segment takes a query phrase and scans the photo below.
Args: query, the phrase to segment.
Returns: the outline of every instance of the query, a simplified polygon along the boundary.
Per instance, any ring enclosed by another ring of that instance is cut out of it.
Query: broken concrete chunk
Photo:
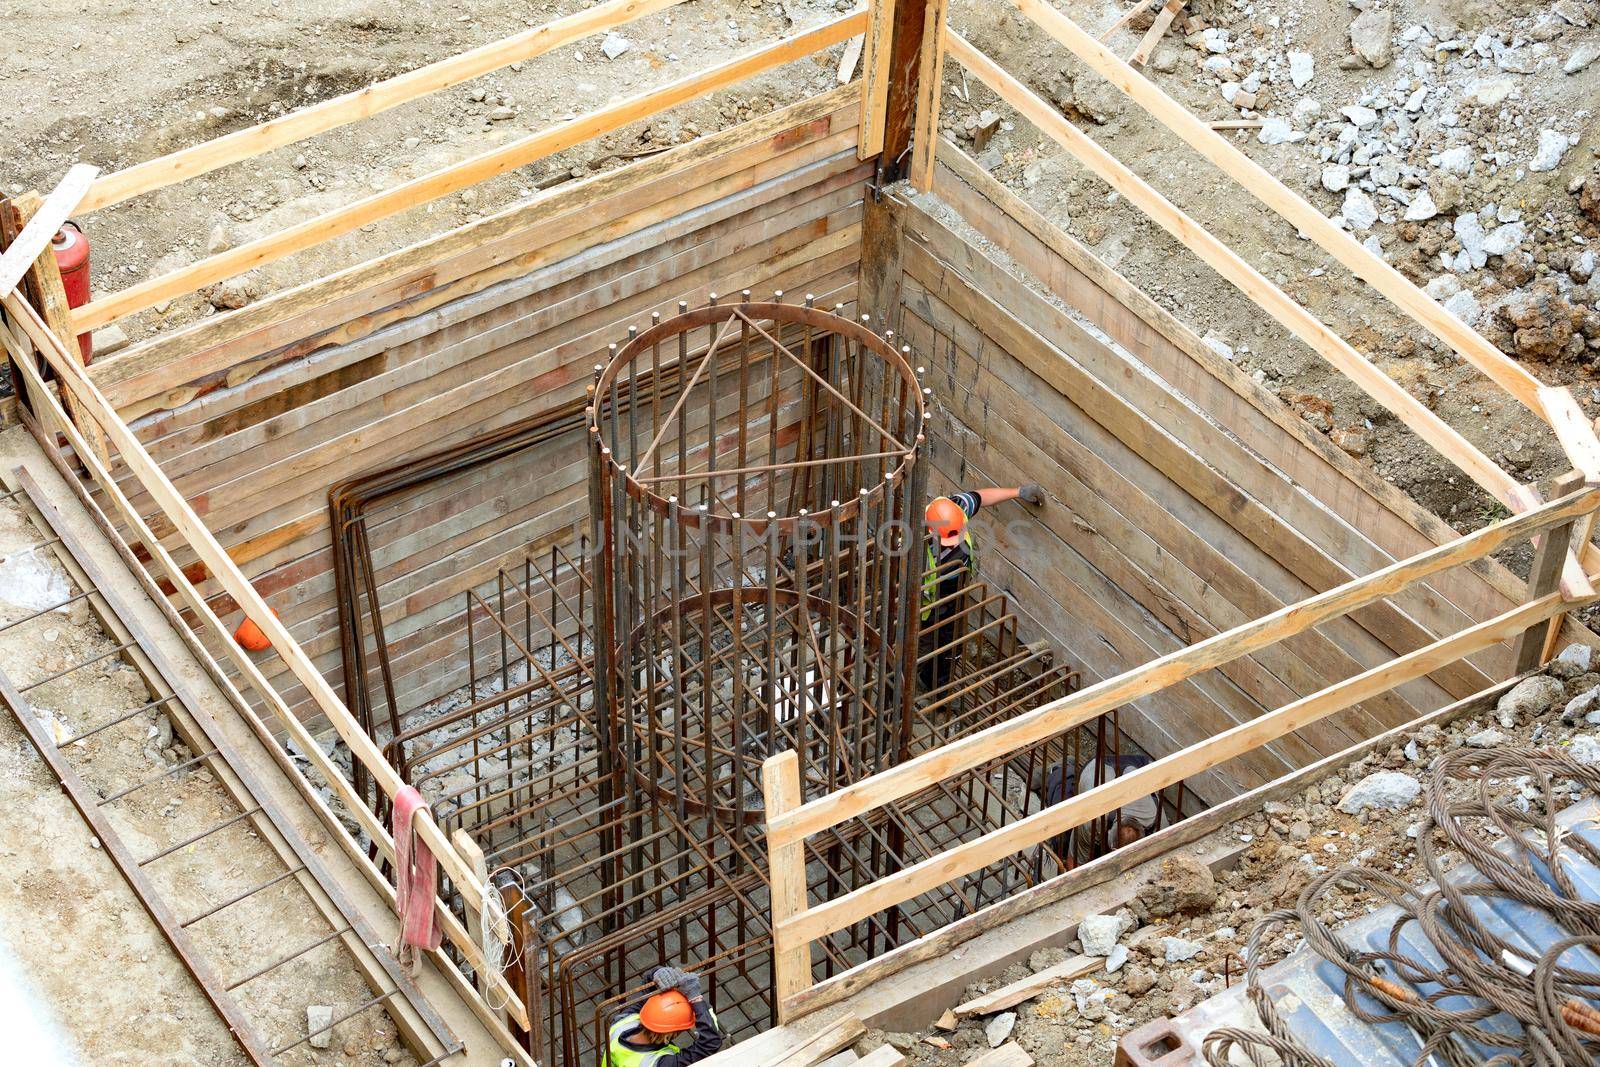
[[[1351,172],[1349,167],[1339,164],[1334,164],[1324,168],[1322,172],[1321,181],[1323,188],[1330,192],[1341,192],[1350,186]]]
[[[1078,933],[1084,955],[1093,956],[1108,956],[1116,945],[1123,930],[1123,921],[1115,915],[1090,915],[1080,922]]]
[[[631,49],[631,42],[621,35],[614,32],[608,32],[602,42],[601,49],[608,60],[615,60]]]
[[[985,1026],[985,1038],[990,1048],[997,1048],[1008,1040],[1014,1032],[1017,1020],[1016,1012],[1007,1011],[993,1017]]]
[[[1135,898],[1133,909],[1136,914],[1160,919],[1176,914],[1198,914],[1213,906],[1217,898],[1216,881],[1209,867],[1187,853],[1167,857],[1155,876],[1139,890]]]
[[[1576,74],[1585,69],[1600,57],[1600,44],[1587,43],[1577,46],[1563,65],[1564,73],[1570,75]]]
[[[1439,211],[1437,206],[1431,195],[1426,189],[1422,189],[1414,197],[1403,216],[1406,221],[1425,221],[1438,215]]]
[[[1443,304],[1444,308],[1464,323],[1470,326],[1475,324],[1481,313],[1480,305],[1476,297],[1471,291],[1463,289],[1458,291],[1445,300]]]
[[[1567,753],[1579,762],[1588,765],[1594,765],[1600,762],[1600,739],[1593,735],[1578,735],[1571,740]]]
[[[1408,775],[1394,771],[1381,771],[1368,776],[1349,788],[1340,800],[1338,806],[1339,810],[1347,814],[1355,815],[1369,808],[1377,808],[1385,810],[1398,810],[1410,804],[1421,792],[1421,783]]]
[[[1575,642],[1570,644],[1548,665],[1547,672],[1553,676],[1564,679],[1575,678],[1590,671],[1594,665],[1593,648],[1589,645]]]
[[[1465,738],[1465,742],[1469,747],[1484,748],[1492,748],[1503,744],[1508,740],[1507,735],[1498,730],[1490,728],[1475,732]]]
[[[1196,957],[1203,951],[1203,946],[1196,942],[1173,936],[1169,936],[1164,939],[1164,958],[1167,963],[1174,963],[1187,961]]]
[[[1287,120],[1280,117],[1273,116],[1264,119],[1262,127],[1258,135],[1258,139],[1261,143],[1271,145],[1302,141],[1306,133],[1294,129]]]
[[[1474,154],[1469,146],[1456,146],[1438,154],[1431,158],[1430,162],[1441,169],[1449,173],[1459,175],[1466,175],[1471,172],[1475,159]]]
[[[1392,61],[1393,13],[1388,9],[1369,8],[1361,13],[1350,23],[1348,31],[1352,49],[1368,66],[1381,69]]]
[[[1378,221],[1378,210],[1371,197],[1358,188],[1352,187],[1347,190],[1342,209],[1343,216],[1353,231],[1360,231],[1368,229]]]
[[[1296,88],[1303,88],[1313,80],[1314,74],[1314,58],[1311,53],[1300,51],[1291,51],[1287,54],[1291,80]]]
[[[313,1048],[325,1049],[331,1047],[332,1035],[333,1007],[324,1005],[311,1005],[306,1008],[307,1021],[308,1043]]]
[[[1497,717],[1502,727],[1508,729],[1515,726],[1519,720],[1538,715],[1565,696],[1565,688],[1559,680],[1543,675],[1538,675],[1523,680],[1501,697],[1496,706]]]
[[[1559,166],[1571,143],[1567,135],[1548,129],[1541,129],[1538,147],[1533,158],[1529,163],[1529,171],[1546,172],[1554,170]]]

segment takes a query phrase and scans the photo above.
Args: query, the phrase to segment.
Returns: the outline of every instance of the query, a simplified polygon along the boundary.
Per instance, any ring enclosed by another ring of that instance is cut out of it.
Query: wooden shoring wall
[[[655,313],[747,288],[854,307],[864,183],[871,167],[857,160],[859,85],[852,84],[334,276],[140,346],[92,373],[148,449],[334,686],[342,680],[327,511],[328,488],[364,471],[395,464],[580,400],[607,348]],[[438,663],[434,672],[409,670],[417,701],[458,680],[448,659],[460,646],[461,593],[492,586],[497,569],[575,538],[587,515],[585,452],[576,430],[542,446],[533,461],[452,480],[417,495],[370,526],[385,618],[408,620],[393,633],[412,667]],[[267,673],[297,711],[307,710],[305,694],[273,659]],[[237,608],[209,579],[200,586],[226,620]],[[193,561],[180,538],[168,542],[181,563]],[[131,478],[125,487],[136,504],[145,502]]]
[[[1084,673],[1086,683],[1111,677],[1457,536],[1453,530],[1330,443],[1076,241],[1053,227],[947,143],[941,151],[932,198],[892,193],[868,213],[863,307],[900,309],[890,318],[927,365],[935,412],[931,427],[934,490],[1039,481],[1051,500],[1039,513],[1012,504],[979,515],[982,568]],[[1173,752],[1524,602],[1524,584],[1492,561],[1484,560],[1146,699],[1124,720],[1141,746],[1155,753]],[[1511,670],[1510,650],[1502,644],[1285,737],[1193,782],[1205,798],[1217,802],[1488,686]]]

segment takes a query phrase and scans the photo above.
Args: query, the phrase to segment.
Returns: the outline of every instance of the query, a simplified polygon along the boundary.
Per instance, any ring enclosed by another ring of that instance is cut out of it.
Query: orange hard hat
[[[643,1026],[654,1033],[665,1035],[678,1033],[696,1028],[693,1008],[683,993],[676,990],[668,990],[654,995],[647,999],[640,1010],[640,1020]]]
[[[270,646],[270,642],[256,622],[247,616],[240,624],[233,635],[236,642],[247,651],[260,652],[267,650]],[[276,618],[278,614],[274,608],[273,614]]]
[[[960,542],[967,522],[966,512],[955,501],[948,497],[941,496],[931,501],[927,506],[925,513],[925,521],[930,530],[944,546],[952,546]]]

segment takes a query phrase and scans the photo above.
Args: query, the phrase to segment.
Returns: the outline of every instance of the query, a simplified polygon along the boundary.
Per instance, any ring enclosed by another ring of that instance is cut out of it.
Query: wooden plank
[[[1073,306],[1243,440],[1247,440],[1292,480],[1323,502],[1327,510],[1395,559],[1456,538],[1458,532],[1330,443],[1239,367],[1213,353],[1194,332],[979,167],[968,155],[947,140],[941,149],[935,190],[984,236],[1031,271],[1059,298]],[[1486,558],[1457,573],[1449,594],[1469,619],[1481,619],[1523,599],[1523,583],[1493,561]]]
[[[520,139],[229,250],[94,301],[76,310],[73,329],[86,332],[158,303],[280,259],[373,222],[516,169],[761,72],[839,43],[864,30],[866,14],[855,12],[686,77]]]
[[[782,845],[792,842],[920,790],[930,783],[974,768],[1006,752],[1032,744],[1113,707],[1146,695],[1234,658],[1388,596],[1421,577],[1452,567],[1593,509],[1600,500],[1600,493],[1585,490],[1464,536],[1452,544],[1421,553],[1345,585],[1314,596],[1231,631],[1200,641],[1129,674],[1108,680],[864,779],[846,790],[813,800],[794,812],[769,819],[769,837]]]
[[[354,756],[368,766],[376,784],[392,797],[404,783],[252,587],[127,428],[119,420],[72,353],[67,351],[30,306],[13,294],[0,301],[38,346],[60,379],[76,392],[87,410],[94,414],[127,465],[139,475],[147,491],[185,536],[216,577],[259,626],[299,680],[313,696]],[[485,887],[477,882],[430,815],[424,811],[415,822],[416,831],[460,891],[469,908],[481,908]],[[391,862],[394,842],[335,766],[329,762],[318,769]],[[483,966],[482,956],[455,918],[440,904],[439,913],[446,932],[476,970]],[[297,720],[285,713],[281,720],[305,752],[321,747]],[[496,977],[497,993],[508,1000],[510,1012],[525,1029],[528,1025],[527,1014],[503,980]],[[207,618],[218,634],[226,632],[198,600],[189,605]],[[160,554],[159,546],[148,536],[141,536],[153,554]],[[103,487],[112,481],[102,469],[95,472]],[[171,566],[175,582],[181,575]]]
[[[355,121],[371,117],[406,102],[479,77],[516,62],[525,61],[582,38],[675,6],[683,0],[607,0],[590,8],[371,85],[292,112],[277,119],[231,133],[101,177],[83,201],[82,211],[93,211],[262,154]]]
[[[846,45],[840,61],[836,80],[842,85],[847,84],[853,80],[856,68],[860,60],[865,40],[865,35],[851,39]]]
[[[1587,484],[1600,484],[1600,440],[1596,436],[1595,429],[1567,386],[1541,386],[1536,390],[1543,415],[1552,428],[1573,467],[1583,476]]]
[[[1348,269],[1537,414],[1542,414],[1537,395],[1539,380],[1422,291],[1381,258],[1370,251],[1272,175],[1109,50],[1044,0],[1009,0],[1022,13],[1278,215],[1301,230]]]
[[[968,1062],[966,1067],[1033,1067],[1035,1060],[1015,1041],[1010,1041],[997,1048],[988,1050]]]
[[[1105,958],[1079,955],[988,993],[964,1002],[953,1009],[955,1016],[962,1018],[998,1013],[1039,995],[1052,985],[1071,982],[1101,969],[1105,966]]]
[[[1410,653],[1188,749],[1158,759],[1153,763],[976,839],[951,848],[878,881],[811,908],[777,926],[776,936],[790,944],[809,942],[1049,838],[1228,759],[1323,716],[1395,686],[1401,680],[1419,677],[1472,649],[1503,640],[1567,609],[1559,594],[1550,594],[1467,630]]]
[[[896,0],[868,0],[868,27],[864,39],[863,85],[861,95],[859,127],[861,132],[858,148],[858,158],[864,161],[878,155],[883,149],[893,41]]]
[[[9,247],[0,253],[0,297],[10,296],[41,255],[49,251],[55,234],[79,206],[99,170],[95,167],[80,163],[73,165],[62,180],[44,200]]]
[[[1157,47],[1187,0],[1167,0],[1130,58],[1129,65],[1135,67],[1141,66],[1147,62],[1153,50]]]
[[[347,473],[439,444],[452,434],[471,434],[497,428],[550,402],[582,394],[594,359],[617,334],[609,331],[602,337],[593,332],[496,372],[492,391],[483,380],[470,379],[419,399],[382,422],[359,426],[300,450],[266,471],[243,472],[228,482],[205,490],[191,479],[183,480],[187,491],[196,494],[196,509],[221,528],[235,522],[244,514],[259,514],[262,509],[318,490],[301,479],[316,471],[324,486]],[[815,262],[811,257],[821,255],[824,261],[853,259],[858,247],[859,225],[849,225],[761,267],[783,271]],[[682,295],[703,294],[708,286],[703,282]],[[748,253],[753,262],[769,251],[757,248]],[[491,396],[503,396],[510,406],[489,403]],[[715,267],[727,278],[725,262]],[[656,296],[659,305],[671,303]]]
[[[866,1031],[860,1019],[853,1015],[846,1015],[782,1054],[772,1067],[811,1067],[840,1049],[858,1040]],[[798,784],[798,770],[796,765],[796,784]]]
[[[859,1067],[902,1067],[907,1062],[903,1054],[890,1045],[885,1044],[857,1061]]]
[[[806,863],[803,842],[795,841],[769,849],[768,863],[771,889],[771,908],[774,927],[782,920],[803,913],[807,905]],[[764,803],[769,819],[795,809],[802,801],[798,756],[791,750],[769,757],[763,762],[762,775]],[[786,945],[780,937],[776,942],[774,958],[774,996],[779,1004],[780,1022],[785,1021],[782,1005],[784,999],[795,995],[812,984],[810,942]],[[812,1062],[836,1050],[836,1046],[818,1050],[818,1055],[804,1060],[788,1057],[798,1065]]]
[[[696,234],[738,216],[759,217],[782,207],[781,200],[799,204],[808,198],[806,190],[852,180],[839,171],[838,157],[848,152],[848,130],[740,169],[724,162],[717,169],[693,168],[675,174],[684,182],[698,182],[680,211],[663,220],[664,204],[608,218],[605,204],[596,205],[585,229],[564,218],[551,219],[541,230],[560,239],[464,279],[453,279],[447,269],[429,279],[438,285],[383,308],[376,317],[347,302],[318,310],[319,322],[301,322],[308,333],[264,357],[225,367],[201,353],[184,390],[206,392],[177,411],[142,420],[135,428],[151,447],[171,448],[170,437],[224,413],[237,410],[236,421],[252,410],[289,410],[321,394],[317,381],[333,381],[330,375],[359,376],[364,366],[397,362],[428,335],[452,327],[463,330],[482,317],[510,314],[502,309],[542,292],[557,302],[597,286],[596,280],[584,276],[605,267],[641,266],[669,249],[690,248],[705,239]],[[348,313],[351,318],[327,332],[328,314]],[[518,274],[497,281],[513,263]],[[652,191],[635,189],[641,199],[653,199]],[[767,172],[778,165],[788,168],[777,177]],[[668,198],[676,207],[683,198]],[[837,142],[838,152],[826,151]]]
[[[934,164],[939,136],[941,103],[943,95],[943,68],[948,17],[948,0],[927,0],[922,41],[922,55],[918,86],[910,175],[911,184],[922,193],[932,190]]]
[[[521,236],[538,248],[581,232],[589,236],[574,251],[638,227],[633,221],[617,232],[614,221],[686,190],[712,185],[713,198],[733,190],[712,184],[771,160],[841,132],[855,116],[858,85],[836,89],[627,166],[548,191],[503,212],[321,279],[275,294],[245,308],[150,339],[93,366],[90,376],[124,408],[133,399],[157,394],[196,377],[195,364],[231,366],[251,357],[304,339],[322,340],[309,322],[346,324],[362,314],[399,302],[418,289],[433,289],[519,256]],[[514,277],[531,269],[513,261]],[[790,161],[781,170],[793,170],[799,161]]]
[[[1118,31],[1154,5],[1155,0],[1138,0],[1135,4],[1126,11],[1109,27],[1098,36],[1098,40],[1105,42]]]
[[[893,28],[886,100],[882,152],[881,181],[888,182],[904,176],[903,164],[908,154],[915,117],[923,50],[922,45],[927,0],[894,0]]]
[[[1187,247],[1413,430],[1416,434],[1506,506],[1514,508],[1520,484],[1396,382],[1381,372],[1332,330],[1059,114],[1055,109],[952,31],[948,35],[948,51],[989,87]]]
[[[1574,522],[1568,522],[1545,532],[1539,540],[1535,553],[1529,580],[1530,595],[1542,597],[1556,591],[1563,563],[1568,558]],[[1537,624],[1522,634],[1518,641],[1515,661],[1517,674],[1524,673],[1540,665],[1548,627]]]

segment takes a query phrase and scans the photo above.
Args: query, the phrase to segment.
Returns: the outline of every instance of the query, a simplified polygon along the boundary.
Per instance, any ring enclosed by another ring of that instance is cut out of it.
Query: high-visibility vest
[[[940,571],[935,541],[930,540],[925,544],[926,562],[922,584],[921,607],[921,621],[925,623],[931,619],[934,604],[939,600],[939,587],[943,579],[950,575],[950,570]],[[967,550],[967,569],[969,577],[976,577],[978,570],[978,554],[975,541],[969,527],[963,530],[963,543]]]
[[[667,1055],[683,1051],[678,1046],[670,1044],[646,1051],[630,1048],[621,1040],[628,1034],[643,1029],[639,1014],[634,1013],[622,1017],[613,1023],[609,1031],[609,1043],[606,1061],[601,1067],[652,1067]]]

